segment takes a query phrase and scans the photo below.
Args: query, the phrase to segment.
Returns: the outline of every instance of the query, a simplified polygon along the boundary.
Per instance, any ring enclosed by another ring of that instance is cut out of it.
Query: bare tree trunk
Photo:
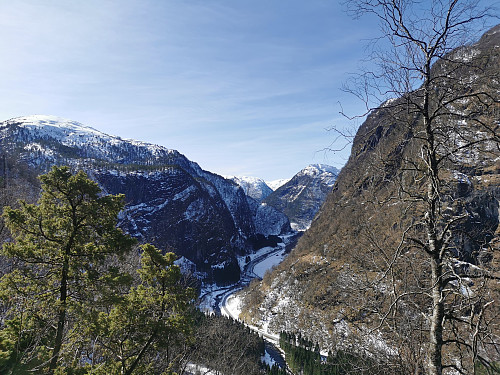
[[[430,343],[429,354],[429,375],[442,375],[442,357],[443,335],[444,304],[442,296],[442,265],[440,264],[440,260],[436,257],[431,260],[432,276],[432,298],[433,306],[432,310],[429,343]]]

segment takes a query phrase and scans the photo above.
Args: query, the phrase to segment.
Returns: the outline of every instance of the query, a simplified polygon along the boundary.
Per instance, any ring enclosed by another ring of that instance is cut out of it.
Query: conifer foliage
[[[162,353],[163,349],[167,348],[184,335],[189,333],[191,328],[190,301],[195,300],[194,290],[190,288],[184,288],[180,282],[182,276],[179,267],[174,265],[175,256],[172,252],[162,255],[153,245],[147,244],[142,247],[141,267],[138,271],[140,278],[140,284],[134,287],[125,295],[120,303],[115,304],[111,310],[98,312],[93,324],[90,328],[87,337],[96,344],[90,357],[98,356],[105,359],[96,374],[118,373],[128,375],[136,373],[159,373],[164,371],[154,372],[154,367],[160,365],[157,360],[143,361],[149,356],[157,357],[161,353],[167,359],[166,369],[170,364],[168,352]]]
[[[20,209],[4,208],[4,220],[11,233],[11,240],[4,244],[1,253],[9,262],[11,270],[0,279],[0,297],[3,320],[0,326],[0,374],[42,373],[50,374],[120,373],[125,374],[147,373],[149,349],[169,345],[165,337],[171,337],[173,332],[187,332],[190,325],[189,306],[194,297],[193,291],[180,285],[180,269],[173,264],[174,256],[171,252],[164,255],[151,245],[142,246],[141,266],[136,277],[119,268],[120,262],[132,249],[135,241],[117,228],[117,217],[124,205],[124,196],[103,195],[98,185],[81,172],[74,174],[66,167],[53,167],[49,173],[40,177],[42,193],[37,205],[20,201]]]
[[[281,332],[279,340],[280,347],[285,353],[286,360],[287,364],[294,373],[313,375],[342,375],[355,374],[360,375],[364,374],[369,375],[375,375],[384,373],[382,369],[377,368],[376,364],[369,358],[341,351],[334,354],[329,351],[328,356],[321,356],[319,345],[305,338],[299,333]],[[273,375],[282,375],[287,374],[287,370],[274,366],[268,370],[268,374]]]

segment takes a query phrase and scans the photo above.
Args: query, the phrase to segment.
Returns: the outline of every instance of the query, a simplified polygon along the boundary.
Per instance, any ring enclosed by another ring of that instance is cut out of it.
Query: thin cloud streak
[[[112,0],[82,2],[20,0],[0,4],[0,47],[7,58],[0,60],[0,71],[5,78],[0,84],[0,119],[32,114],[49,114],[67,117],[111,134],[160,144],[180,151],[204,167],[218,173],[239,172],[269,179],[287,178],[311,162],[324,162],[324,158],[318,159],[317,152],[330,144],[329,135],[325,130],[338,118],[338,101],[342,99],[341,83],[348,71],[352,71],[363,52],[359,40],[370,35],[370,25],[360,25],[347,17],[336,3],[318,0],[279,2],[258,0],[250,2],[216,0],[208,2]]]

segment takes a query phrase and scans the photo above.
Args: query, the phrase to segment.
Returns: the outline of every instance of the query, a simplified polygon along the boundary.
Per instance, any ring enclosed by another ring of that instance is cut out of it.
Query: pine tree
[[[93,373],[98,374],[118,373],[128,375],[139,373],[147,374],[157,372],[152,370],[154,366],[163,366],[162,371],[168,370],[172,364],[168,351],[177,341],[189,339],[189,335],[192,329],[192,302],[195,297],[195,291],[182,285],[180,268],[173,263],[176,257],[173,253],[162,254],[153,245],[147,244],[142,246],[141,267],[138,271],[140,279],[139,285],[133,287],[120,303],[116,304],[111,310],[99,312],[93,324],[89,326],[88,336],[95,344],[97,348],[93,356],[107,359],[104,363],[98,363]],[[159,362],[158,357],[163,358]]]
[[[52,374],[60,364],[65,351],[65,343],[73,334],[73,322],[79,319],[78,312],[84,310],[84,305],[91,303],[94,296],[89,292],[96,289],[96,285],[106,279],[106,268],[102,265],[109,255],[122,255],[130,250],[135,241],[117,228],[117,215],[124,205],[124,196],[102,195],[100,188],[81,171],[73,175],[68,167],[53,167],[49,173],[40,177],[43,192],[37,204],[29,204],[21,200],[19,209],[5,208],[3,216],[13,240],[4,244],[1,254],[10,259],[15,269],[0,280],[0,296],[5,305],[8,326],[12,334],[8,335],[9,330],[2,330],[3,339],[0,343],[0,353],[10,360],[0,364]],[[0,367],[3,373],[9,370]]]

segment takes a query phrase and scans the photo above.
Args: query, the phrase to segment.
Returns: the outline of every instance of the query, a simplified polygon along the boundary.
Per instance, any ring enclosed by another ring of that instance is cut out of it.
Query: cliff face
[[[327,165],[317,164],[306,167],[300,171],[287,182],[266,197],[263,201],[267,204],[286,214],[290,220],[294,229],[301,231],[306,230],[310,225],[317,212],[323,204],[327,196],[331,191],[339,171],[335,168]]]
[[[281,213],[259,209],[259,204],[248,197],[236,183],[204,170],[178,152],[159,146],[110,136],[76,122],[50,116],[29,116],[0,122],[0,141],[1,153],[19,161],[38,173],[46,172],[52,164],[69,165],[75,169],[82,169],[101,185],[104,192],[112,194],[125,194],[127,205],[120,218],[122,228],[141,241],[150,242],[162,249],[173,251],[195,263],[200,276],[209,279],[222,282],[238,280],[239,268],[235,257],[253,249],[254,239],[257,235],[277,235],[290,231],[288,219]]]
[[[419,180],[405,178],[409,160],[416,160],[421,148],[416,137],[422,126],[419,119],[414,117],[412,126],[397,120],[392,110],[401,99],[386,104],[370,114],[357,132],[348,162],[339,174],[332,191],[308,230],[304,233],[297,246],[285,260],[259,283],[253,285],[242,294],[244,304],[241,317],[254,324],[267,324],[272,331],[300,331],[305,336],[319,342],[323,348],[332,350],[360,345],[367,351],[388,353],[399,344],[393,335],[382,329],[371,331],[377,321],[373,312],[387,307],[389,290],[404,283],[410,284],[426,273],[423,266],[427,261],[424,255],[412,251],[404,252],[399,250],[408,244],[402,242],[404,231],[411,226],[416,237],[422,235],[418,222],[422,216],[422,205],[409,199],[400,199],[403,189],[417,192],[425,189]],[[451,243],[469,268],[482,261],[498,269],[500,254],[499,239],[500,151],[496,142],[486,142],[472,151],[460,148],[460,139],[442,139],[442,145],[456,145],[456,152],[443,169],[442,175],[444,207],[450,210],[442,215],[459,215],[463,217]],[[464,82],[468,82],[464,89],[497,86],[491,95],[498,97],[498,77],[500,73],[500,27],[498,26],[484,35],[478,43],[455,51],[454,58],[467,60],[476,57],[475,63],[462,65],[460,75]],[[500,110],[498,106],[485,112],[476,104],[463,100],[463,109],[476,114],[483,123],[492,124],[492,138],[499,136]],[[461,119],[441,126],[453,126],[467,139],[480,135],[479,122]],[[377,288],[373,288],[373,280],[381,279],[390,262],[397,271],[393,276],[396,284],[381,282]],[[406,306],[406,322],[400,326],[410,327],[421,319],[414,308],[419,302]],[[418,330],[414,327],[404,334],[410,342]],[[445,62],[438,62],[434,69],[438,71]]]

